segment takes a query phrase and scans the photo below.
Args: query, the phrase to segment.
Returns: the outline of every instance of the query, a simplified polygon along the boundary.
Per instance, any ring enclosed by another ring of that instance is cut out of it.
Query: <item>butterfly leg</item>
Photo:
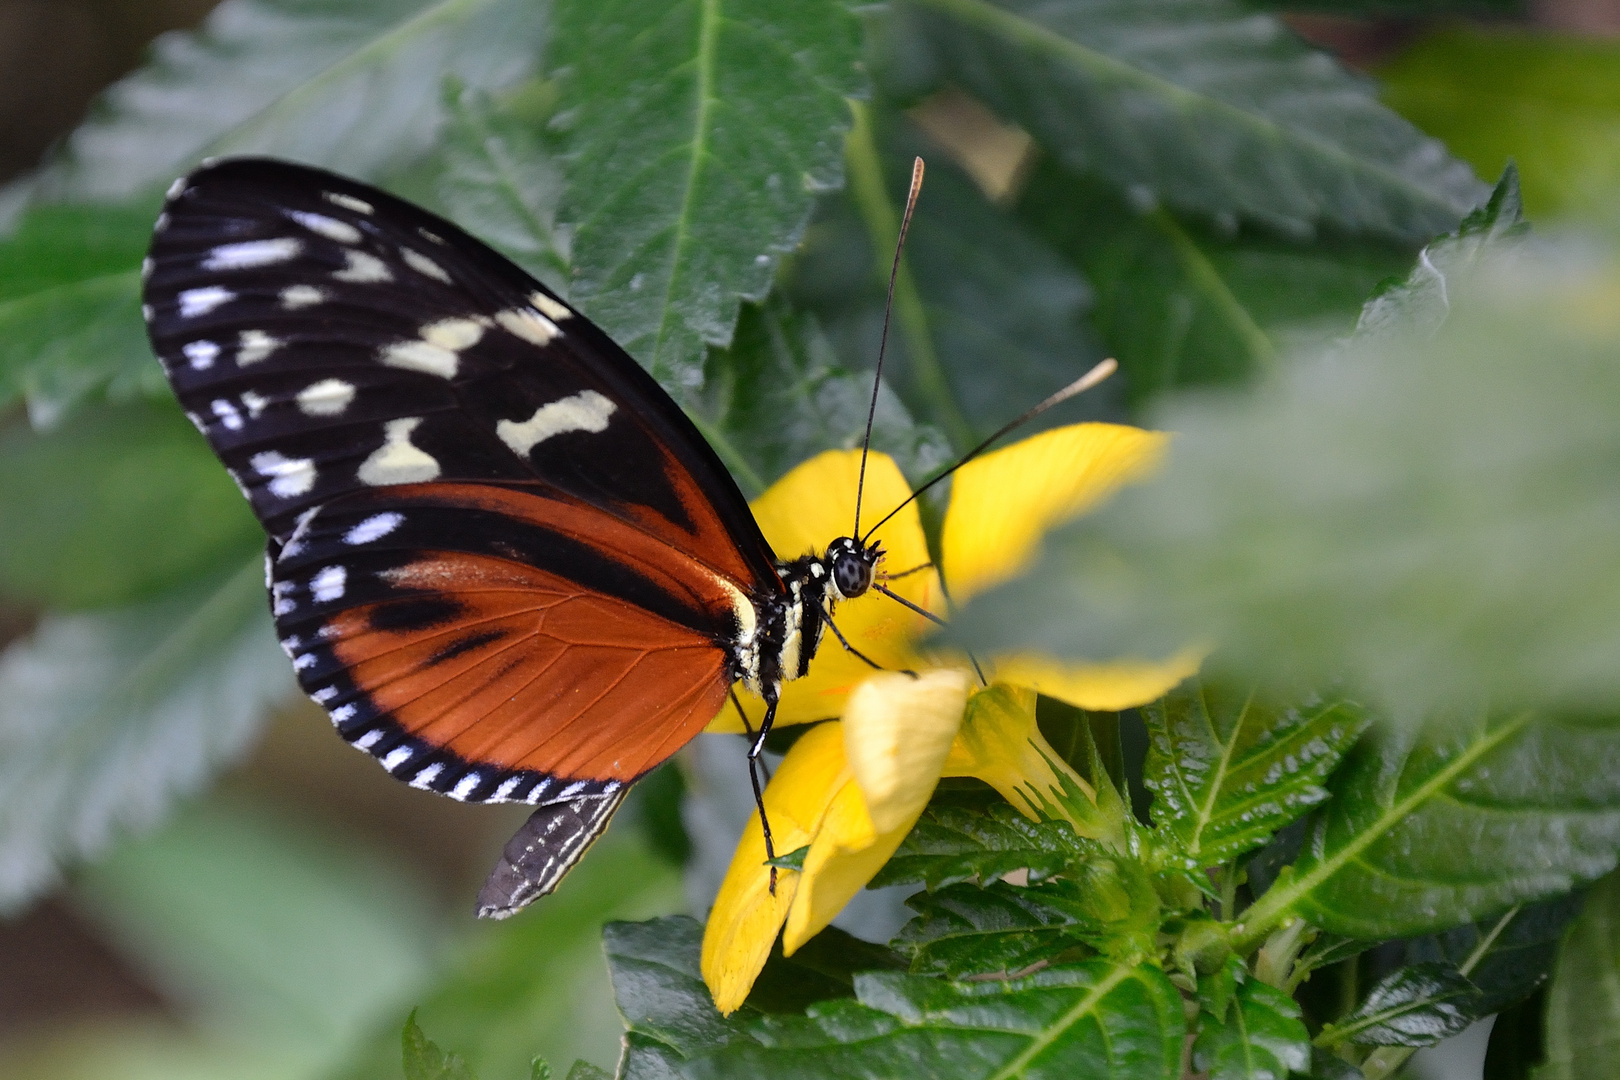
[[[825,606],[820,607],[823,620],[832,631],[844,649],[852,654],[872,668],[880,671],[887,670],[851,645],[836,625]],[[901,669],[901,673],[916,677],[916,672],[909,669]]]
[[[763,799],[763,789],[759,779],[759,772],[764,766],[761,756],[777,710],[779,689],[775,686],[767,685],[764,689],[767,708],[757,735],[753,740],[747,755],[752,788],[761,822],[767,860],[775,860],[773,839],[767,812]],[[771,865],[769,875],[769,891],[772,896],[776,894],[777,876],[777,866]],[[745,730],[747,727],[747,719],[744,715]]]

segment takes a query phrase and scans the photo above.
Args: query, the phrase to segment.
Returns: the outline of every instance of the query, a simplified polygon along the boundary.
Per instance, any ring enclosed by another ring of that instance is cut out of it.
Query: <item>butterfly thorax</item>
[[[811,554],[776,564],[785,591],[758,602],[758,626],[750,640],[740,642],[736,651],[737,676],[753,692],[774,700],[782,683],[805,676],[820,644],[829,619],[837,602],[857,597],[870,590],[882,552],[880,545],[865,546],[852,537],[836,539],[822,555]]]

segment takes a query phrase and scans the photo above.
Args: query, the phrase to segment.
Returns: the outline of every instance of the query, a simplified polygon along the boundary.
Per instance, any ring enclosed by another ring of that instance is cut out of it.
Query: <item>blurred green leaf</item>
[[[872,393],[872,374],[864,369],[853,370],[840,362],[815,317],[775,294],[760,305],[744,305],[730,349],[711,356],[711,396],[718,399],[719,422],[706,424],[706,434],[731,466],[745,490],[754,496],[793,467],[826,449],[848,449],[860,446]],[[873,420],[871,448],[894,457],[904,473],[918,481],[947,462],[951,456],[944,436],[930,426],[917,424],[886,383],[881,387]]]
[[[1057,873],[1087,851],[1067,821],[1034,822],[1019,813],[998,796],[989,795],[964,805],[936,802],[928,808],[887,863],[870,882],[873,887],[921,882],[931,891],[958,882],[977,880],[987,884],[1015,870],[1028,869],[1030,881],[1038,882]]]
[[[1497,917],[1407,942],[1406,955],[1408,962],[1451,962],[1482,992],[1475,1008],[1480,1015],[1495,1014],[1527,998],[1547,981],[1568,923],[1580,913],[1584,896],[1574,892],[1542,903],[1512,908]]]
[[[1377,100],[1374,85],[1308,47],[1278,20],[1227,0],[1068,0],[909,0],[900,11],[906,30],[931,44],[940,76],[967,89],[1005,118],[1028,131],[1049,153],[1076,172],[1096,174],[1143,205],[1156,202],[1226,223],[1253,222],[1300,238],[1323,226],[1420,243],[1450,228],[1485,193],[1470,169]]]
[[[1616,993],[1616,972],[1620,970],[1620,875],[1610,875],[1589,892],[1583,912],[1575,921],[1560,950],[1551,982],[1548,986],[1545,1019],[1545,1063],[1533,1073],[1536,1080],[1611,1080],[1620,1075],[1620,993]]]
[[[554,893],[517,918],[468,930],[437,977],[418,997],[420,1018],[446,1046],[453,1047],[480,1076],[498,1078],[525,1075],[537,1050],[550,1060],[608,1059],[615,1051],[621,1030],[602,958],[600,933],[605,919],[647,917],[682,906],[678,873],[628,829],[616,828],[600,841]],[[398,1080],[397,1015],[387,1018],[328,1075],[333,1080]]]
[[[1331,1024],[1316,1038],[1317,1045],[1334,1046],[1344,1043],[1385,1046],[1430,1046],[1465,1029],[1477,1018],[1477,989],[1449,963],[1414,964],[1400,969],[1377,983],[1354,1011]]]
[[[155,192],[205,157],[262,152],[314,163],[374,180],[415,161],[432,146],[444,121],[440,81],[448,74],[475,88],[492,89],[511,84],[535,69],[546,34],[546,5],[528,0],[225,0],[198,31],[173,33],[157,40],[146,65],[108,90],[42,173],[24,180],[38,201],[111,201]]]
[[[1412,247],[1368,238],[1319,238],[1311,243],[1289,242],[1250,228],[1232,234],[1180,218],[1161,206],[1138,207],[1099,180],[1074,175],[1049,158],[1036,165],[1019,201],[1019,216],[1083,270],[1096,295],[1090,321],[1121,365],[1125,388],[1136,405],[1177,386],[1226,382],[1267,370],[1301,335],[1340,333],[1350,330],[1364,301],[1382,279],[1405,272],[1411,263]]]
[[[555,231],[556,205],[562,191],[559,170],[541,142],[541,133],[555,95],[555,85],[535,79],[500,99],[471,88],[453,87],[446,100],[449,119],[439,147],[442,171],[435,190],[446,214],[463,228],[501,251],[550,287],[566,295],[568,283],[568,256]]]
[[[1620,577],[1607,537],[1620,530],[1620,321],[1620,259],[1590,242],[1495,238],[1489,229],[1428,251],[1410,282],[1370,303],[1356,338],[1293,361],[1252,395],[1192,395],[1161,412],[1158,426],[1177,432],[1169,462],[1155,482],[1129,489],[1102,510],[1047,536],[1047,554],[1020,580],[973,600],[953,622],[952,638],[982,654],[1031,649],[1074,660],[1169,655],[1190,639],[1217,642],[1214,669],[1278,688],[1344,678],[1360,699],[1382,701],[1403,718],[1488,697],[1504,709],[1525,706],[1599,714],[1620,712]]]
[[[1191,1060],[1193,1071],[1207,1075],[1212,1080],[1286,1080],[1291,1072],[1307,1073],[1310,1062],[1310,1041],[1297,1004],[1282,992],[1250,976],[1235,987],[1234,1005],[1223,1019],[1201,1012]]]
[[[1384,101],[1486,175],[1497,174],[1510,159],[1523,173],[1527,211],[1536,219],[1577,217],[1620,227],[1620,75],[1620,44],[1600,37],[1561,36],[1544,31],[1499,25],[1486,28],[1457,24],[1429,34],[1380,70]]]
[[[440,940],[422,886],[402,875],[385,857],[351,840],[257,802],[210,803],[183,813],[158,833],[125,845],[81,877],[72,894],[74,903],[107,931],[107,935],[201,1027],[217,1036],[294,1047],[307,1067],[323,1064],[381,1016],[395,1013],[426,977]]]
[[[476,1076],[459,1055],[448,1053],[426,1036],[416,1021],[416,1013],[414,1009],[407,1019],[402,1034],[403,1067],[406,1080],[476,1080]],[[548,1064],[542,1074],[539,1068],[534,1069],[535,1075],[551,1076]]]
[[[582,1060],[576,1060],[570,1069],[565,1080],[612,1080],[611,1074],[597,1066]],[[542,1080],[537,1073],[534,1080]]]
[[[842,197],[824,200],[784,283],[793,303],[816,314],[848,369],[868,372],[877,359],[894,244],[916,154],[928,158],[927,179],[913,218],[897,289],[884,373],[915,417],[946,432],[960,451],[1079,376],[1104,356],[1083,321],[1091,296],[1081,276],[1031,229],[989,201],[968,177],[900,115],[875,109],[850,141],[851,189]],[[1119,415],[1111,386],[1102,389],[1029,426],[1030,432],[1055,423]]]
[[[264,602],[262,556],[257,556],[226,579],[206,579],[177,594],[134,607],[84,615],[46,615],[31,634],[0,652],[0,906],[12,908],[56,882],[61,867],[104,849],[119,832],[148,827],[167,812],[175,796],[199,788],[220,764],[241,754],[270,710],[296,693],[286,658],[277,647]]]
[[[1316,819],[1302,855],[1242,917],[1251,937],[1290,911],[1333,933],[1373,940],[1439,931],[1498,914],[1513,904],[1555,896],[1612,870],[1620,847],[1620,730],[1519,714],[1440,721],[1418,731],[1386,724],[1362,742],[1328,782],[1334,797]]]
[[[566,119],[565,189],[558,217],[572,226],[573,300],[666,384],[692,391],[702,380],[704,347],[730,343],[741,301],[765,298],[778,260],[798,243],[817,192],[836,188],[842,181],[843,136],[850,122],[844,97],[860,93],[859,25],[842,2],[814,0],[788,5],[752,0],[727,6],[691,0],[671,5],[660,0],[557,0],[549,60],[561,77],[560,116]]]
[[[1361,707],[1340,698],[1316,699],[1285,708],[1267,701],[1252,689],[1241,692],[1194,679],[1171,691],[1163,700],[1143,708],[1151,739],[1143,782],[1156,796],[1153,814],[1158,829],[1178,847],[1189,868],[1214,868],[1265,842],[1271,834],[1329,797],[1322,784],[1370,722]]]
[[[1498,1013],[1492,1023],[1481,1080],[1531,1080],[1535,1070],[1544,1060],[1544,1042],[1543,1019],[1545,1011],[1545,988],[1525,1000]]]
[[[802,1017],[759,1014],[746,1006],[728,1020],[716,1013],[696,967],[703,928],[689,919],[668,919],[646,924],[609,926],[605,936],[619,1003],[628,1024],[623,1076],[733,1076],[887,1078],[903,1074],[950,1078],[1021,1075],[1033,1079],[1076,1076],[1175,1080],[1184,1026],[1179,996],[1161,971],[1147,962],[1098,960],[1046,969],[1019,980],[952,983],[894,972],[870,972],[854,976],[858,1001],[842,998],[815,1005]]]
[[[92,411],[38,437],[16,424],[0,438],[0,593],[57,610],[128,604],[241,563],[263,548],[263,534],[245,502],[198,433],[172,405]]]
[[[138,207],[43,207],[28,212],[12,235],[0,242],[0,406],[23,399],[35,426],[50,427],[78,402],[100,391],[117,400],[139,395],[168,395],[166,383],[148,346],[139,311],[138,265],[149,241],[154,210]]]

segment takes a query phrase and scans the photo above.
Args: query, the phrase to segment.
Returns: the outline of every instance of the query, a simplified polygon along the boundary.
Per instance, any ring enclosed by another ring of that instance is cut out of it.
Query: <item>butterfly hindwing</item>
[[[202,168],[172,188],[146,267],[145,308],[151,339],[184,407],[243,489],[271,538],[269,576],[276,624],[305,690],[326,708],[342,734],[410,783],[465,799],[546,803],[614,793],[684,743],[718,711],[733,674],[730,647],[753,623],[752,599],[782,591],[773,556],[727,471],[676,405],[610,338],[511,263],[446,221],[365,185],[290,163],[240,158]]]

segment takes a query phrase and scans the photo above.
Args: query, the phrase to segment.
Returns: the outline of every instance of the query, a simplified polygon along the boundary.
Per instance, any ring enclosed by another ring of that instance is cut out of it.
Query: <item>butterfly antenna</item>
[[[923,181],[925,168],[923,159],[919,156],[914,159],[913,172],[905,208],[900,226],[889,277],[885,312],[874,378],[874,384],[865,428],[858,484],[854,526],[851,535],[860,537],[860,514],[871,435],[881,382],[881,375],[892,314],[897,276],[904,244]]]
[[[1058,391],[999,429],[942,472],[926,482],[869,530],[867,536],[875,531],[923,493],[975,458],[1003,436],[1055,406],[1101,383],[1117,370],[1117,362],[1111,357],[1100,362],[1079,379]],[[860,543],[866,543],[863,536]]]

